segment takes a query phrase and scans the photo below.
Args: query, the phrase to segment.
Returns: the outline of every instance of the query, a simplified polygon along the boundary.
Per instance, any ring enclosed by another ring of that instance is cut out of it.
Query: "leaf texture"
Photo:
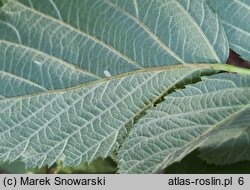
[[[250,160],[250,124],[249,126],[250,120],[250,109],[243,112],[238,116],[234,118],[228,123],[224,127],[224,129],[219,132],[215,135],[206,140],[204,144],[200,148],[201,153],[200,156],[201,158],[209,163],[219,165],[223,165],[230,164],[245,160]]]
[[[0,91],[0,98],[20,96],[48,90],[61,89],[97,80],[105,77],[105,71],[110,72],[112,76],[148,67],[154,67],[190,63],[224,63],[228,56],[228,49],[227,39],[223,28],[218,19],[208,7],[203,0],[199,1],[193,0],[184,1],[176,0],[167,1],[163,0],[118,1],[110,0],[45,0],[41,1],[35,0],[3,0],[4,4],[1,8],[0,13],[0,85],[4,87]]]
[[[249,131],[250,126],[249,122],[250,102],[250,75],[220,74],[209,77],[203,77],[201,82],[193,85],[189,85],[186,89],[180,90],[167,96],[165,100],[156,107],[148,110],[148,114],[141,118],[129,135],[119,152],[118,156],[119,160],[120,173],[153,173],[158,172],[174,162],[179,161],[190,152],[204,143],[208,138],[213,144],[217,142],[213,138],[220,138],[220,143],[227,143],[228,138],[224,135],[231,132],[231,137],[236,139],[228,144],[233,147],[231,157],[237,158],[239,153],[243,156],[249,157]],[[244,143],[244,149],[240,150],[236,150],[237,144],[233,145],[234,141],[239,144]],[[221,159],[223,154],[226,150],[225,149],[217,159]]]
[[[250,39],[250,19],[249,21],[250,13],[250,1],[248,0],[230,0],[232,1],[224,0],[206,0],[208,4],[213,10],[215,12],[218,14],[227,34],[230,46],[230,48],[237,52],[242,58],[250,61],[250,47],[249,43]]]
[[[62,160],[66,166],[71,165],[76,165],[82,162],[89,162],[98,157],[107,157],[112,151],[118,147],[118,141],[126,134],[126,130],[125,126],[143,111],[154,103],[177,84],[186,80],[199,77],[203,73],[210,73],[213,71],[205,69],[203,70],[196,69],[184,68],[172,69],[166,70],[153,70],[133,73],[128,76],[123,76],[101,80],[84,86],[84,85],[70,89],[32,95],[16,98],[9,98],[0,100],[0,124],[1,128],[0,135],[0,159],[13,161],[20,157],[24,160],[29,167],[42,166],[46,164],[51,165],[57,160]]]

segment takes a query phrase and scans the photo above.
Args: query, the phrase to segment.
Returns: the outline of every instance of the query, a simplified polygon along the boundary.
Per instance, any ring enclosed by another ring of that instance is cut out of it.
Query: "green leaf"
[[[230,48],[237,52],[243,59],[250,60],[250,47],[249,43],[250,39],[250,19],[248,19],[250,16],[250,1],[248,0],[230,0],[232,1],[224,0],[206,0],[208,4],[213,10],[215,12],[219,15],[220,20],[222,23],[224,27],[229,40]]]
[[[201,158],[209,163],[220,165],[230,164],[245,160],[250,160],[250,109],[247,109],[237,116],[230,122],[225,125],[223,129],[215,135],[209,138],[201,147]]]
[[[59,163],[56,168],[56,173],[61,174],[113,174],[117,172],[116,165],[111,158],[103,159],[100,158],[96,160],[88,164],[89,163],[83,163],[78,166],[68,167],[64,167],[62,163]]]
[[[202,74],[216,72],[206,69],[210,66],[196,64],[196,69],[175,66],[190,63],[224,63],[228,56],[228,42],[223,28],[218,19],[206,4],[204,0],[198,1],[157,0],[131,1],[109,0],[53,0],[49,1],[25,0],[3,0],[3,5],[0,9],[0,144],[0,159],[13,161],[21,157],[29,167],[42,166],[46,164],[51,165],[58,160],[63,160],[65,165],[76,165],[82,162],[89,162],[98,157],[107,157],[113,150],[117,149],[121,140],[127,132],[126,126],[176,85],[198,77]],[[119,75],[130,71],[137,71],[129,74]],[[170,68],[160,67],[176,65]],[[148,66],[156,68],[147,70]]]
[[[188,155],[180,162],[175,163],[166,168],[165,172],[163,173],[172,174],[240,174],[250,174],[250,161],[244,161],[233,164],[222,166],[215,165],[211,164],[209,164],[199,158],[199,151],[195,151]]]
[[[51,1],[23,0],[3,0],[4,5],[0,10],[0,83],[0,98],[21,96],[48,90],[61,89],[74,86],[103,78],[107,72],[113,76],[118,74],[149,67],[155,67],[189,63],[224,63],[228,56],[228,44],[224,31],[217,18],[203,1],[180,1],[172,0],[167,2],[163,0],[154,1],[148,0],[141,1],[87,0],[55,0]]]
[[[201,82],[193,85],[189,85],[186,89],[180,90],[167,96],[165,100],[156,107],[148,110],[148,114],[141,118],[129,135],[119,152],[118,158],[119,162],[119,173],[153,173],[158,172],[174,162],[179,161],[193,150],[203,144],[206,140],[214,135],[219,135],[222,140],[225,133],[220,133],[227,130],[224,128],[231,128],[235,127],[235,122],[240,121],[239,129],[243,127],[249,131],[250,89],[250,75],[221,74],[210,77],[203,77]],[[245,151],[249,143],[249,135],[245,133],[246,135],[238,136],[239,141],[245,141]],[[241,133],[238,129],[237,133]],[[239,155],[231,155],[236,157]]]
[[[0,173],[3,174],[1,173],[14,174],[21,174],[25,173],[25,164],[23,162],[19,161],[15,161],[15,162],[10,163],[12,164],[5,162],[0,162]]]
[[[116,142],[127,132],[125,126],[146,109],[151,106],[166,93],[176,85],[189,79],[196,78],[205,73],[211,73],[215,72],[207,69],[203,70],[177,67],[179,68],[142,70],[137,72],[97,81],[96,82],[64,90],[54,91],[16,98],[12,98],[0,100],[0,124],[1,128],[0,149],[0,159],[13,161],[20,157],[26,161],[28,167],[41,166],[46,164],[51,165],[58,160],[63,160],[66,166],[79,164],[82,162],[88,162],[92,161],[98,157],[106,157],[120,145]]]

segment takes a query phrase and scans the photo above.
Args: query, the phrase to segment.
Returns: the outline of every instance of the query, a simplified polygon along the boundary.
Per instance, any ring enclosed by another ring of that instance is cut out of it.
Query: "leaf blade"
[[[147,115],[142,118],[132,131],[123,146],[119,151],[120,169],[120,173],[145,173],[158,172],[174,162],[181,160],[185,156],[193,150],[201,145],[210,137],[220,132],[227,123],[230,127],[230,120],[237,116],[242,114],[245,110],[249,110],[249,100],[246,98],[249,97],[249,84],[250,77],[246,75],[241,76],[230,74],[221,74],[210,77],[203,78],[203,81],[187,87],[187,89],[181,90],[166,97],[166,100],[155,108],[152,108]],[[246,127],[249,125],[245,122]]]
[[[14,160],[21,156],[29,166],[41,166],[45,164],[51,164],[59,159],[64,159],[66,165],[77,164],[82,161],[90,161],[99,156],[105,157],[118,146],[117,141],[126,130],[124,125],[151,105],[177,83],[191,78],[204,71],[202,66],[197,69],[190,69],[190,73],[185,73],[181,66],[178,71],[167,73],[161,78],[160,66],[183,65],[189,62],[196,63],[215,63],[219,61],[225,62],[228,54],[228,45],[224,31],[217,18],[207,6],[204,1],[190,1],[190,5],[183,1],[153,1],[149,0],[141,1],[131,1],[89,0],[77,1],[55,0],[50,2],[29,0],[4,0],[4,4],[0,9],[0,55],[0,60],[1,71],[8,72],[17,78],[23,78],[25,89],[19,88],[13,88],[21,84],[9,78],[0,81],[2,86],[3,81],[9,81],[1,92],[0,106],[1,130],[0,150],[2,159]],[[108,77],[135,70],[139,71],[118,78]],[[149,69],[148,73],[142,68],[155,67],[154,71]],[[27,86],[27,81],[31,82],[34,86]],[[146,77],[158,73],[151,79]],[[35,88],[34,84],[40,85],[40,89]],[[4,89],[14,89],[11,93]],[[139,88],[134,84],[142,84]],[[193,10],[202,10],[197,13]],[[7,55],[12,58],[7,60]],[[106,79],[105,73],[109,73]],[[98,98],[104,102],[98,102]]]
[[[172,1],[166,2],[162,0],[154,2],[149,0],[133,2],[102,0],[93,1],[89,0],[77,1],[56,0],[50,1],[4,0],[4,4],[0,11],[0,36],[1,70],[38,84],[49,90],[60,89],[85,83],[107,77],[104,72],[108,71],[113,76],[119,74],[150,67],[156,67],[190,63],[208,63],[225,62],[228,55],[228,44],[223,28],[216,17],[203,1],[190,1],[190,6],[181,1]],[[26,93],[35,93],[39,90],[30,88]],[[15,96],[24,95],[25,92],[13,92]],[[193,10],[203,10],[197,13]],[[136,18],[136,9],[139,16]],[[4,59],[9,56],[13,59]],[[8,94],[0,94],[4,97]],[[158,11],[158,16],[154,13]],[[180,11],[180,15],[175,14]],[[10,83],[8,88],[12,88]]]
[[[230,46],[231,50],[232,49],[240,55],[243,59],[250,60],[250,50],[249,43],[246,43],[249,41],[250,31],[249,22],[247,18],[250,16],[250,2],[246,0],[234,0],[230,2],[229,2],[225,0],[222,1],[206,0],[209,6],[218,14],[227,34]]]
[[[1,136],[0,145],[1,159],[14,160],[21,156],[25,159],[28,166],[41,166],[45,164],[53,164],[56,160],[60,159],[64,160],[65,165],[79,164],[81,161],[90,162],[99,156],[106,157],[118,146],[117,142],[126,131],[124,127],[128,122],[158,99],[176,84],[180,81],[197,76],[204,72],[212,72],[211,70],[187,69],[189,68],[177,69],[172,69],[164,71],[157,70],[136,73],[129,76],[123,76],[119,79],[102,80],[86,86],[66,90],[27,96],[16,98],[4,99],[0,101],[1,113],[0,111],[1,125]]]
[[[201,151],[200,157],[207,162],[217,165],[223,165],[230,164],[246,160],[250,160],[249,153],[250,149],[249,148],[250,143],[249,136],[250,138],[249,116],[249,108],[240,115],[233,119],[230,123],[225,125],[223,130],[222,130],[212,137],[204,142],[200,148],[200,153]]]

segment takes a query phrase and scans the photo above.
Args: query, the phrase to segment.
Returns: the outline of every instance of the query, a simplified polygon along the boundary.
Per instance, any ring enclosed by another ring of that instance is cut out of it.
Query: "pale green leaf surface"
[[[43,53],[36,50],[19,45],[8,42],[2,41],[0,39],[0,54],[3,56],[0,56],[0,68],[1,66],[0,75],[0,94],[6,97],[12,97],[29,94],[36,92],[49,90],[56,89],[61,89],[77,85],[83,83],[87,81],[95,80],[98,78],[84,71],[77,69],[71,65],[58,59],[54,57],[50,57]]]
[[[231,121],[224,125],[224,129],[219,132],[215,135],[211,137],[207,140],[205,142],[200,148],[201,153],[200,157],[207,162],[212,164],[221,165],[230,164],[245,160],[250,160],[250,109],[243,112]]]
[[[57,160],[63,160],[65,165],[76,165],[82,162],[89,162],[98,157],[106,157],[119,146],[117,142],[126,132],[125,125],[160,98],[169,90],[180,82],[190,79],[199,77],[201,72],[211,72],[210,70],[188,69],[177,67],[179,68],[160,71],[153,70],[136,73],[118,78],[111,78],[95,82],[91,84],[70,89],[32,95],[16,98],[12,98],[0,100],[0,159],[12,161],[20,157],[26,161],[28,167],[41,166],[46,164],[51,165]]]
[[[240,122],[239,128],[234,135],[239,134],[237,138],[237,142],[243,141],[245,148],[241,151],[242,154],[249,153],[247,146],[249,143],[249,129],[250,125],[249,121],[250,99],[250,75],[220,74],[210,77],[203,77],[202,82],[192,85],[188,85],[186,89],[180,90],[167,96],[165,100],[156,107],[148,110],[148,114],[141,118],[129,135],[119,152],[118,158],[120,162],[119,165],[119,171],[122,173],[147,173],[158,172],[174,162],[181,160],[185,156],[215,134],[219,135],[222,130],[225,134],[227,128],[233,128],[237,122]],[[239,150],[231,153],[236,153],[235,157],[239,156]],[[222,134],[219,138],[224,138]]]
[[[104,71],[109,71],[112,76],[134,70],[151,67],[190,63],[224,63],[228,56],[228,45],[224,30],[218,19],[203,1],[190,0],[184,1],[172,0],[168,1],[162,0],[113,1],[109,0],[58,0],[5,0],[0,12],[0,68],[1,84],[0,93],[1,97],[12,97],[34,93],[47,90],[61,89],[96,80],[105,77]]]
[[[208,4],[213,10],[215,12],[218,14],[221,21],[224,26],[229,42],[231,50],[232,49],[242,56],[241,57],[247,60],[250,60],[250,42],[249,44],[250,38],[250,0],[206,0]]]
[[[159,66],[186,62],[193,63],[197,62],[202,63],[206,58],[206,62],[225,62],[228,54],[227,40],[225,36],[224,31],[217,18],[207,6],[204,1],[189,0],[185,2],[177,0],[172,0],[168,1],[160,0],[155,1],[149,0],[131,0],[127,1],[113,0],[97,0],[94,2],[91,0],[74,0],[70,1],[62,0],[45,1],[25,0],[19,0],[28,6],[38,10],[46,14],[68,23],[64,26],[73,25],[72,30],[76,28],[88,34],[87,38],[91,41],[95,41],[91,37],[95,37],[97,45],[101,45],[107,49],[112,48],[120,58],[126,59],[126,68],[129,62],[137,67],[146,67]],[[116,68],[115,72],[120,71]],[[108,43],[110,47],[106,47]]]

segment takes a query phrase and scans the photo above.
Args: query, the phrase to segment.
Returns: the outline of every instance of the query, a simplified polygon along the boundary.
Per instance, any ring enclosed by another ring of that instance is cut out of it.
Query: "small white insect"
[[[112,75],[111,74],[108,70],[104,70],[104,75],[107,77],[111,77]]]
[[[43,62],[38,60],[34,60],[34,63],[38,65],[43,65]]]

